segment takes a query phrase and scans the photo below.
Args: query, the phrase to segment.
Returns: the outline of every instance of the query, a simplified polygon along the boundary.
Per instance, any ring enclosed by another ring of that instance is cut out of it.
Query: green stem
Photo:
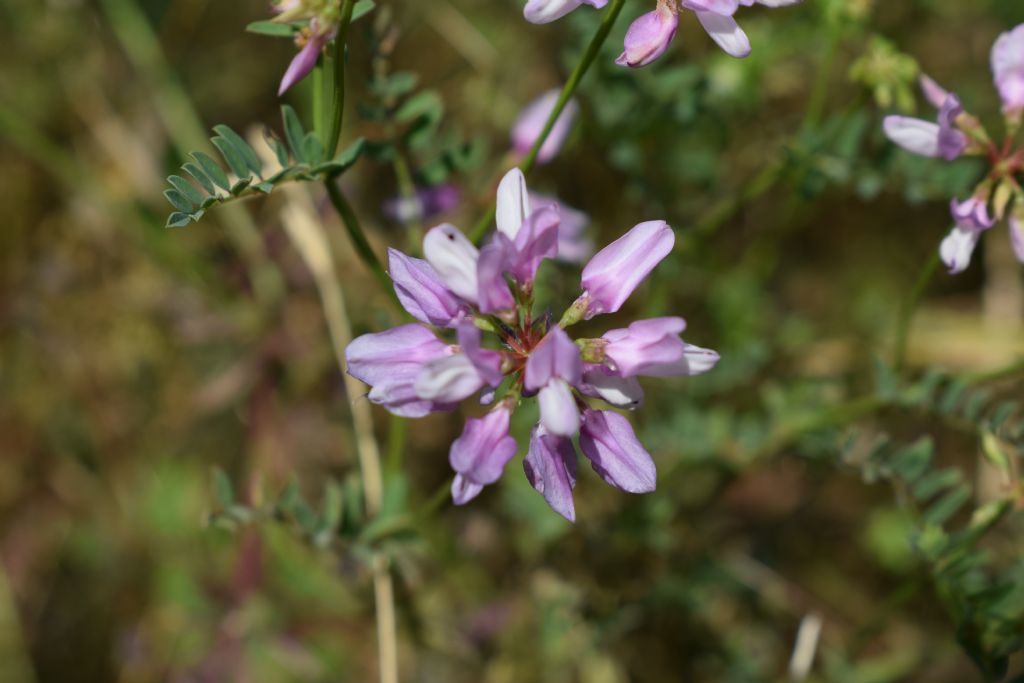
[[[519,167],[524,174],[529,174],[535,165],[537,157],[559,117],[599,53],[624,6],[626,0],[613,0],[597,30],[562,90],[555,107],[548,118],[540,135]],[[470,236],[473,241],[478,243],[487,231],[494,219],[497,205],[492,201],[490,208],[477,224]]]
[[[897,372],[903,369],[905,363],[911,322],[918,306],[940,263],[940,256],[937,249],[923,268],[916,283],[902,309],[897,325],[894,359],[894,366]]]
[[[372,272],[387,293],[388,291],[397,302],[391,280],[369,243],[355,213],[338,186],[336,180],[329,177],[325,182],[325,187],[329,198],[333,206],[339,215],[359,257]]]
[[[318,139],[322,140],[325,126],[324,119],[324,109],[325,67],[322,57],[314,69],[312,77],[313,83],[313,92],[312,99],[314,132]]]
[[[326,147],[328,157],[332,158],[336,155],[341,133],[345,100],[345,53],[347,33],[351,20],[354,4],[354,0],[343,0],[341,12],[341,20],[334,43],[334,56],[333,60],[334,72],[334,94],[330,135]]]

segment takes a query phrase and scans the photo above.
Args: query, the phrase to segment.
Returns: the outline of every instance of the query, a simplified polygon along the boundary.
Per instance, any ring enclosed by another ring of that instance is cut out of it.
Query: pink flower
[[[991,54],[991,65],[996,85],[1003,103],[1004,112],[1018,114],[1024,107],[1024,25],[1020,25],[1003,34],[995,41]]]
[[[741,59],[751,54],[751,47],[748,37],[733,17],[739,7],[759,4],[769,7],[779,7],[795,4],[801,0],[658,0],[656,9],[641,16],[632,23],[626,35],[624,51],[616,61],[620,65],[636,68],[650,64],[664,54],[674,38],[678,27],[680,12],[684,10],[692,11],[708,35],[728,54]]]
[[[624,491],[639,493],[654,490],[654,464],[623,416],[593,408],[592,401],[630,409],[638,407],[644,397],[636,375],[668,376],[696,374],[710,369],[719,358],[714,352],[684,343],[678,336],[686,325],[679,317],[639,321],[597,339],[572,340],[565,328],[585,316],[617,311],[632,291],[673,247],[673,232],[662,220],[642,223],[597,254],[583,271],[584,293],[556,326],[548,313],[534,313],[533,285],[540,262],[558,252],[561,211],[550,204],[533,205],[522,174],[514,169],[499,184],[495,233],[480,251],[455,227],[445,224],[430,230],[424,240],[425,261],[389,251],[389,266],[401,304],[420,322],[455,331],[455,343],[444,342],[422,324],[410,324],[355,339],[346,350],[349,373],[370,385],[369,399],[398,415],[419,417],[438,410],[447,410],[478,393],[495,407],[482,418],[468,418],[462,435],[451,446],[449,458],[456,475],[451,489],[455,503],[463,505],[499,479],[518,447],[509,433],[512,412],[524,401],[536,397],[540,412],[523,465],[528,480],[555,511],[572,521],[576,515],[571,493],[576,483],[576,454],[572,438],[579,435],[580,449],[603,479]],[[495,400],[498,387],[506,392]]]
[[[644,66],[651,63],[661,56],[668,48],[676,34],[679,25],[678,12],[674,11],[667,5],[659,5],[657,9],[641,16],[630,25],[625,37],[624,51],[616,60],[617,64],[634,68]]]
[[[1024,200],[1019,195],[1016,177],[1024,168],[1024,150],[1016,146],[1013,141],[1024,117],[1024,25],[1020,25],[996,39],[991,52],[991,64],[995,83],[1000,95],[1009,135],[1005,145],[996,145],[977,118],[965,112],[959,99],[928,76],[920,77],[920,85],[925,98],[940,111],[936,123],[900,116],[887,116],[883,123],[885,133],[894,143],[918,155],[943,158],[950,161],[966,154],[986,157],[990,171],[966,201],[951,200],[951,210],[954,226],[939,246],[940,257],[950,273],[957,274],[967,269],[982,234],[1009,214],[1008,222],[1015,255],[1024,263],[1024,238],[1021,234],[1021,216],[1024,211]],[[993,197],[1011,197],[1012,207],[1007,200],[992,202]]]
[[[512,129],[511,140],[513,148],[518,155],[526,156],[540,137],[548,120],[554,111],[561,93],[560,89],[553,89],[546,92],[528,105],[519,116]],[[556,120],[549,134],[537,155],[537,162],[541,164],[548,163],[558,154],[571,132],[579,108],[575,99],[570,99]]]

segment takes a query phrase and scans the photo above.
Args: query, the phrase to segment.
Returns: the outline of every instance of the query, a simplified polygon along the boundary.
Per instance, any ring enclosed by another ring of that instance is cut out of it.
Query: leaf
[[[230,191],[230,182],[226,174],[220,166],[206,153],[199,151],[191,152],[191,154],[212,182],[225,191]]]
[[[309,164],[317,164],[323,161],[325,154],[323,145],[315,133],[308,132],[302,142],[304,160]]]
[[[297,114],[291,106],[287,105],[282,105],[282,115],[286,138],[291,149],[293,157],[301,162],[306,162],[303,152],[302,146],[305,138],[305,132]]]
[[[183,169],[201,185],[204,190],[210,195],[215,194],[216,189],[213,183],[207,174],[198,166],[192,162],[187,162],[183,165]]]
[[[252,172],[258,176],[262,175],[262,165],[256,152],[241,136],[228,126],[220,124],[213,129],[229,142],[243,159],[245,163]]]
[[[187,227],[193,220],[190,214],[178,212],[174,212],[169,216],[165,227],[171,228]]]
[[[933,505],[925,512],[924,517],[925,522],[932,525],[941,526],[963,505],[970,499],[971,493],[970,489],[966,485],[962,485],[955,488],[944,495]]]
[[[251,183],[251,179],[246,178],[240,180],[233,185],[231,189],[231,195],[238,196],[242,192],[249,187]]]
[[[182,213],[191,214],[194,207],[192,203],[178,191],[173,189],[163,191],[164,196],[173,207]]]
[[[190,202],[194,205],[201,205],[205,198],[204,195],[197,190],[193,185],[183,178],[176,175],[172,175],[167,178],[168,182],[181,194]]]
[[[366,146],[366,142],[365,138],[361,137],[351,143],[348,147],[343,150],[333,159],[317,166],[313,170],[314,173],[321,174],[328,173],[333,176],[342,173],[355,164],[362,154]]]
[[[250,175],[248,167],[244,159],[229,141],[222,137],[218,136],[211,139],[211,141],[224,157],[232,171],[239,179],[248,179]]]
[[[251,33],[276,37],[293,37],[295,33],[299,30],[298,27],[292,24],[265,20],[261,21],[252,22],[246,26],[246,31]]]
[[[960,471],[956,469],[951,468],[930,472],[918,480],[913,487],[912,492],[915,498],[919,500],[926,500],[932,498],[940,492],[958,484],[962,482],[963,477]]]
[[[270,131],[267,131],[264,137],[268,144],[274,152],[280,167],[285,168],[289,165],[290,159],[287,149],[277,136]]]
[[[912,482],[924,475],[931,462],[934,451],[934,444],[930,437],[923,437],[915,443],[897,453],[893,458],[892,467],[896,474],[908,482]]]
[[[352,12],[351,21],[354,22],[371,12],[376,6],[375,0],[358,0],[354,6]]]
[[[232,484],[230,479],[226,473],[219,467],[213,468],[213,485],[215,498],[222,509],[227,510],[231,508],[235,502],[235,498]]]
[[[414,96],[405,102],[398,110],[395,115],[396,120],[403,123],[413,122],[413,126],[406,132],[404,136],[409,146],[414,148],[419,147],[429,140],[434,130],[443,117],[444,107],[443,102],[439,94],[433,90],[426,90]]]
[[[371,89],[377,96],[384,99],[401,97],[411,92],[417,85],[420,77],[415,72],[407,71],[402,71],[393,73],[379,80],[373,82]]]
[[[1010,465],[1010,458],[1007,454],[1005,446],[992,432],[986,429],[982,431],[982,442],[981,444],[982,452],[987,461],[1001,472],[1005,474],[1009,474],[1011,470]]]

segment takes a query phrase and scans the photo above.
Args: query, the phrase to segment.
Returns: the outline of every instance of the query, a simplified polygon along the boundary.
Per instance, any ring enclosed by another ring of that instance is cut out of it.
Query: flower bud
[[[541,135],[548,120],[555,109],[560,95],[560,89],[554,89],[546,92],[526,107],[514,125],[511,135],[512,146],[517,154],[523,156],[527,155]],[[572,98],[562,110],[549,134],[539,151],[536,160],[541,164],[551,161],[561,149],[569,135],[578,111],[578,104]]]
[[[657,9],[642,15],[631,24],[625,36],[624,51],[616,60],[617,64],[634,68],[648,65],[664,54],[676,35],[679,21],[677,13],[666,5],[660,3]]]

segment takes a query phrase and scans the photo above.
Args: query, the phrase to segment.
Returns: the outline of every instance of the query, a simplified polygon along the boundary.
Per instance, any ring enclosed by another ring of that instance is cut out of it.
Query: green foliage
[[[1001,531],[1020,503],[1020,489],[1007,485],[997,499],[978,499],[961,466],[940,466],[934,439],[926,435],[909,444],[901,444],[885,435],[858,430],[849,438],[843,456],[847,463],[858,466],[867,481],[887,481],[893,486],[904,509],[914,520],[912,543],[953,623],[958,641],[988,680],[1000,680],[1007,670],[1010,656],[1024,648],[1024,593],[1018,584],[1024,561],[1007,546],[1006,533]],[[1024,417],[1016,400],[993,399],[990,390],[933,370],[905,389],[897,389],[883,370],[882,392],[898,406],[923,411],[977,435],[981,453],[1003,482],[1014,482],[1024,444]],[[1002,547],[998,560],[993,550]]]
[[[282,115],[287,146],[271,133],[265,138],[282,169],[266,176],[258,154],[240,135],[226,125],[214,126],[217,135],[210,139],[227,165],[227,171],[212,157],[200,151],[190,153],[195,162],[185,163],[181,168],[193,179],[194,184],[177,174],[167,178],[171,187],[163,194],[175,210],[167,219],[166,227],[183,227],[200,220],[208,209],[244,197],[269,194],[282,183],[294,181],[318,181],[339,176],[354,165],[363,152],[365,142],[361,137],[331,159],[326,158],[323,141],[313,132],[306,132],[294,109],[284,104]]]

